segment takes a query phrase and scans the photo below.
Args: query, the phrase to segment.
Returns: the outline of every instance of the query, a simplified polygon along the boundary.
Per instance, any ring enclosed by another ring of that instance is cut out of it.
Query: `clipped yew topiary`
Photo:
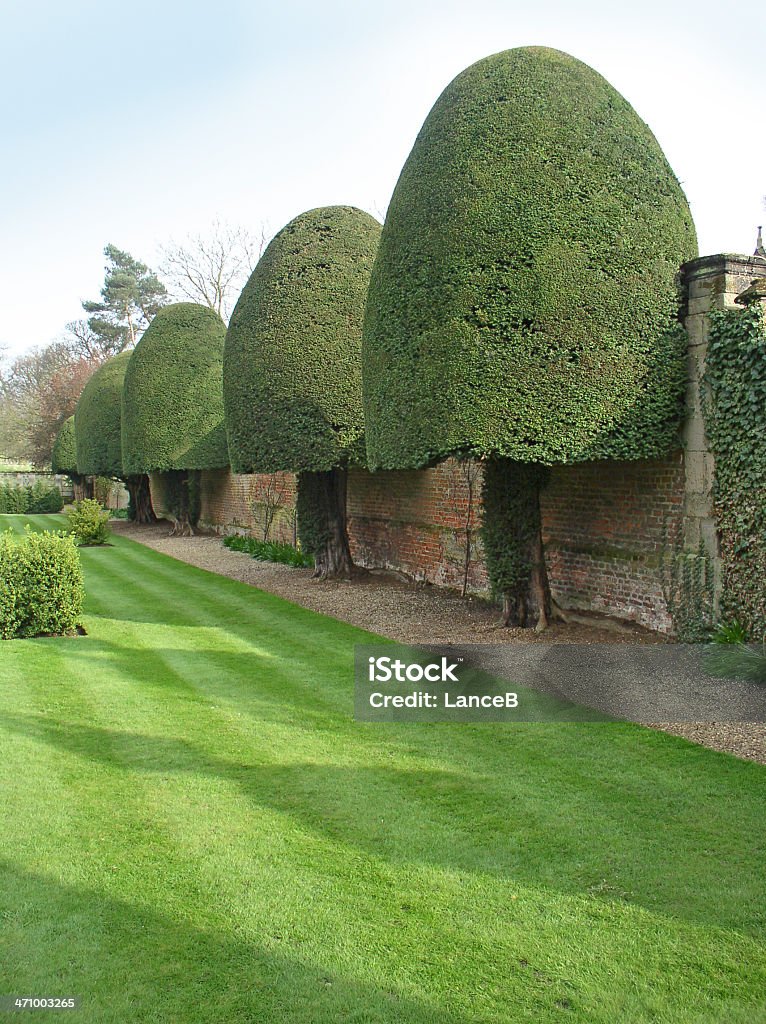
[[[175,528],[181,532],[190,532],[196,522],[194,494],[198,484],[200,470],[225,467],[229,464],[223,413],[222,376],[223,350],[226,328],[219,315],[207,307],[192,303],[179,303],[165,306],[159,311],[131,354],[125,374],[122,397],[122,458],[124,471],[130,475],[158,471],[167,474],[167,493],[172,496],[169,511],[176,521]]]
[[[123,352],[105,362],[89,379],[78,402],[75,414],[75,433],[77,464],[80,474],[123,479],[130,495],[130,517],[142,525],[156,521],[152,507],[148,479],[145,473],[131,474],[124,471],[122,460],[121,427],[121,410],[123,383],[131,353]]]
[[[364,461],[364,426],[361,391],[361,335],[369,278],[382,227],[372,216],[352,207],[328,207],[305,212],[286,225],[269,244],[235,306],[227,333],[224,364],[224,392],[229,450],[235,472],[289,471],[298,473],[298,518],[302,547],[315,557],[317,576],[348,575],[352,566],[346,530],[346,476],[348,463]]]
[[[75,411],[75,434],[77,465],[80,472],[95,476],[120,477],[123,473],[121,442],[121,402],[123,382],[131,352],[123,352],[102,364],[89,379],[84,388]]]
[[[54,442],[52,452],[51,467],[53,473],[68,476],[73,484],[75,500],[80,500],[88,495],[88,489],[86,477],[78,471],[77,462],[74,414],[64,421]]]
[[[53,444],[51,464],[53,474],[70,475],[78,473],[77,466],[74,415],[65,420],[60,429]]]
[[[696,255],[695,231],[686,199],[654,136],[623,97],[590,67],[559,51],[534,46],[497,53],[467,68],[445,89],[423,125],[392,196],[370,285],[363,341],[363,369],[368,458],[372,468],[418,468],[455,453],[510,461],[488,480],[516,477],[527,498],[523,536],[539,517],[539,482],[519,468],[528,462],[544,465],[608,458],[630,459],[659,456],[677,445],[684,384],[684,343],[676,278],[680,264]],[[523,619],[535,603],[545,621],[545,573],[527,573],[542,577],[533,594],[508,586],[498,563],[489,557],[490,575],[506,602],[506,620]],[[518,550],[524,543],[509,524],[509,544]]]

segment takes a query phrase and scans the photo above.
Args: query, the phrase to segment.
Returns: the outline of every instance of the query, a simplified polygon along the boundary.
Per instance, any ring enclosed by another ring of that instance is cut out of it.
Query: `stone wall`
[[[708,448],[704,425],[702,385],[708,341],[708,314],[711,310],[732,307],[736,298],[757,278],[766,277],[766,259],[757,256],[749,257],[733,254],[720,254],[689,261],[682,269],[682,280],[688,297],[688,314],[685,322],[689,341],[684,447],[685,451],[684,546],[690,551],[701,549],[706,553],[714,572],[714,599],[717,606],[720,595],[721,580],[719,543],[713,511],[714,459]]]
[[[73,493],[73,488],[70,478],[64,475],[48,473],[39,471],[14,471],[8,472],[2,471],[0,475],[0,484],[6,484],[14,487],[18,486],[22,487],[33,486],[37,483],[41,482],[47,486],[55,486],[59,488],[65,501],[71,500]]]

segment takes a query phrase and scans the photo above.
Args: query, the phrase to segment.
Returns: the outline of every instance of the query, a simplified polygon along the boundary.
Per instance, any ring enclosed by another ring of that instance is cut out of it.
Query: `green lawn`
[[[352,720],[352,647],[370,634],[116,538],[112,547],[85,550],[88,637],[1,642],[0,651],[0,807],[0,994],[81,997],[75,1021],[240,1024],[579,1022],[583,1024],[754,1024],[766,1021],[766,860],[764,856],[764,768],[633,726],[612,724],[362,725]],[[4,517],[1,524],[59,526],[61,516]]]

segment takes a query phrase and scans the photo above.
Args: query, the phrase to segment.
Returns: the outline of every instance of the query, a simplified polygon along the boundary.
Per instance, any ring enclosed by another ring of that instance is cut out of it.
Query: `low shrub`
[[[749,644],[741,642],[712,643],[706,653],[706,661],[705,666],[710,675],[721,678],[743,679],[757,683],[766,684],[766,644]]]
[[[22,486],[10,484],[2,484],[0,487],[0,514],[22,514],[28,511],[29,497],[28,489]]]
[[[719,623],[715,628],[711,634],[710,639],[712,643],[725,645],[738,644],[745,644],[748,640],[747,632],[744,626],[736,619]]]
[[[56,486],[47,485],[41,481],[37,481],[29,490],[29,502],[28,513],[35,514],[48,514],[60,512],[64,506],[64,502],[60,489]]]
[[[28,486],[17,485],[6,483],[0,485],[0,514],[45,514],[61,512],[64,504],[60,489],[54,485],[50,485],[38,480],[34,485]]]
[[[73,537],[68,534],[49,532],[32,532],[28,530],[21,538],[10,531],[0,534],[0,635],[2,639],[24,638],[42,635],[62,635],[73,632],[79,624],[84,596],[82,567]]]
[[[93,479],[93,491],[94,497],[104,508],[108,503],[114,484],[113,478],[102,476],[95,476]]]
[[[104,544],[111,532],[108,523],[111,514],[94,499],[84,499],[75,504],[74,508],[68,514],[69,527],[73,534],[78,545],[83,546],[88,546]]]
[[[295,567],[314,567],[314,560],[311,556],[289,544],[274,542],[262,541],[252,537],[237,535],[225,537],[223,543],[227,548],[249,554],[256,560],[274,562],[289,565]]]

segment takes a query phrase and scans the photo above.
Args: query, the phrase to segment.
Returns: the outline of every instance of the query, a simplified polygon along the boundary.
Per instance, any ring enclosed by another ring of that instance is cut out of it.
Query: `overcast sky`
[[[109,241],[156,267],[159,244],[205,230],[216,216],[257,232],[264,223],[270,236],[291,218],[312,206],[354,204],[382,218],[403,162],[430,107],[451,79],[471,63],[500,49],[543,44],[569,52],[594,67],[626,97],[655,133],[689,198],[702,253],[753,251],[757,224],[765,222],[766,156],[763,101],[766,94],[766,6],[645,0],[641,3],[492,0],[283,0],[279,3],[238,0],[133,0],[121,5],[96,0],[0,0],[0,100],[4,151],[0,166],[0,343],[15,352],[52,340],[81,313],[80,300],[97,297],[103,278],[103,246]]]

